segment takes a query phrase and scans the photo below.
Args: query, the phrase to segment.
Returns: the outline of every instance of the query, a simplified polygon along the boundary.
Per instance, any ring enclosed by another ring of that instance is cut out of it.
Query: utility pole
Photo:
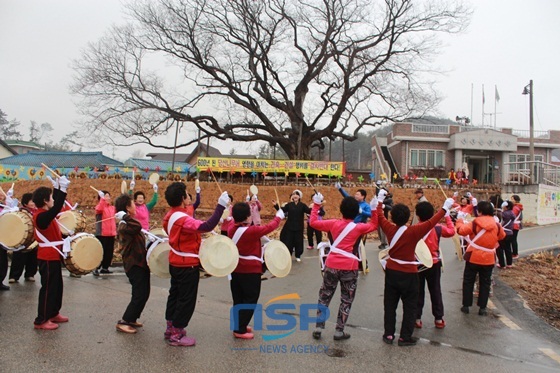
[[[533,80],[530,80],[530,84],[525,87],[522,94],[529,95],[530,103],[530,109],[529,113],[530,117],[530,141],[529,145],[530,165],[530,177],[531,183],[535,183],[535,177],[534,150],[534,132],[533,109]]]

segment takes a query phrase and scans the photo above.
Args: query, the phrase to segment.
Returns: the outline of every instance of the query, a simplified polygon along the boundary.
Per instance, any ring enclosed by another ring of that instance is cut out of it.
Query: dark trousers
[[[39,292],[38,315],[34,323],[38,325],[45,323],[51,318],[55,317],[59,312],[61,308],[63,294],[62,265],[61,261],[52,261],[38,260],[39,270],[41,278],[41,288]]]
[[[380,226],[379,226],[377,230],[381,246],[382,245],[387,246],[388,244],[387,237],[385,233],[383,231]]]
[[[257,304],[260,295],[261,287],[261,273],[234,273],[231,274],[230,287],[234,306],[240,304]],[[239,311],[237,329],[233,332],[243,334],[247,332],[247,326],[252,318],[254,313],[254,309],[244,309]]]
[[[441,261],[437,261],[432,267],[418,273],[419,283],[419,291],[416,312],[416,319],[421,319],[425,298],[425,286],[426,282],[429,292],[432,305],[432,313],[436,321],[437,320],[442,320],[444,315],[444,308],[441,289]]]
[[[300,258],[303,253],[303,229],[295,231],[283,229],[280,235],[280,240],[286,245],[289,250],[291,255],[295,250],[295,257]]]
[[[479,279],[479,293],[477,305],[481,308],[486,308],[488,300],[491,284],[491,276],[494,265],[480,265],[467,262],[466,261],[463,278],[463,294],[462,305],[469,307],[473,305],[473,293],[476,276],[478,273]]]
[[[498,259],[500,267],[504,267],[507,265],[512,265],[512,243],[513,235],[507,235],[503,240],[499,241],[499,247],[496,252],[497,252]],[[505,260],[503,259],[505,255]]]
[[[13,252],[11,265],[9,274],[9,278],[17,281],[25,271],[25,278],[33,277],[36,275],[38,266],[37,261],[37,247],[35,249],[29,252],[21,253],[23,252],[17,251]]]
[[[198,267],[177,267],[170,265],[171,283],[166,309],[166,320],[171,321],[174,328],[182,328],[187,327],[195,309],[200,276]]]
[[[102,261],[99,267],[103,269],[108,269],[111,265],[113,258],[114,247],[115,241],[115,236],[96,236],[102,244],[103,252],[103,256]]]
[[[518,255],[518,239],[517,241],[519,230],[513,230],[513,234],[511,244],[512,249],[512,253],[514,256]]]
[[[339,308],[337,319],[336,328],[337,331],[344,331],[346,321],[347,321],[356,292],[357,286],[358,270],[339,270],[326,267],[323,276],[323,282],[319,292],[319,298],[318,303],[328,308],[339,282],[341,285],[341,302]],[[325,328],[325,321],[319,321],[315,324],[317,328]],[[318,308],[317,315],[318,320],[322,320],[322,313],[320,308]]]
[[[310,247],[314,246],[313,239],[315,236],[315,240],[318,244],[323,241],[322,240],[322,232],[311,227],[308,222],[307,227],[307,232],[308,246]]]
[[[132,266],[126,274],[132,286],[132,294],[130,302],[123,315],[122,319],[127,322],[136,322],[140,316],[145,306],[150,294],[150,271],[148,268],[144,268],[137,266]]]
[[[400,337],[404,339],[409,339],[412,335],[414,329],[418,292],[419,282],[417,273],[408,273],[386,269],[385,274],[384,303],[384,322],[385,336],[394,336],[395,332],[396,316],[396,310],[398,306],[399,300],[402,300],[403,308],[403,318],[400,333]]]
[[[318,229],[313,229],[309,223],[307,223],[307,242],[308,246],[313,246],[313,236],[315,236],[315,241],[317,241],[317,245],[323,241],[323,232],[316,230]]]
[[[0,248],[0,282],[1,284],[4,280],[8,271],[8,261],[7,252],[4,248]]]

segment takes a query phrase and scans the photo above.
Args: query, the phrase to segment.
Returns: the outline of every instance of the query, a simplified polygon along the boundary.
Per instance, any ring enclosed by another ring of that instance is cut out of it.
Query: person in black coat
[[[383,208],[384,215],[388,220],[389,214],[390,210],[391,211],[393,203],[392,196],[392,194],[388,193],[383,202],[384,207]],[[388,243],[387,238],[381,227],[378,227],[378,234],[381,244],[377,247],[381,250],[382,250],[388,247]],[[387,191],[386,187],[381,189],[378,189],[378,191],[382,190],[382,189]]]
[[[301,256],[303,252],[304,238],[304,226],[305,214],[311,214],[311,209],[301,201],[303,196],[301,191],[296,189],[292,193],[290,197],[292,201],[281,207],[287,218],[280,235],[280,239],[288,248],[291,254],[295,251],[296,262],[301,262]],[[279,210],[280,208],[277,201],[273,201],[275,210]]]

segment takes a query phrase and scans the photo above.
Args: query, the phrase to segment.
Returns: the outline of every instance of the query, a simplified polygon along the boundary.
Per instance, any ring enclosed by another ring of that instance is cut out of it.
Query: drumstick
[[[98,190],[94,187],[91,185],[90,184],[90,188],[94,190],[94,191],[98,193],[100,191]]]
[[[113,217],[106,218],[101,220],[97,221],[87,224],[87,225],[91,225],[105,221],[112,219],[115,219],[114,215]]]
[[[55,177],[60,178],[61,176],[53,170],[47,166],[43,163],[41,163],[41,164],[44,168],[52,173]]]
[[[209,169],[210,172],[214,180],[217,185],[217,186],[219,190],[221,195],[223,193],[220,186],[215,177],[211,169]]]
[[[4,190],[2,190],[4,189],[0,187],[0,190],[2,194],[6,197],[8,197]]]
[[[436,183],[439,187],[444,196],[445,199],[449,198],[448,197],[444,190],[443,189],[441,185],[437,180]]]
[[[305,178],[307,182],[312,188],[314,190],[315,194],[318,194],[317,190],[315,189],[313,185],[309,180],[307,176],[305,176]]]
[[[276,197],[276,201],[280,207],[280,203],[276,188],[274,188],[274,190]]]

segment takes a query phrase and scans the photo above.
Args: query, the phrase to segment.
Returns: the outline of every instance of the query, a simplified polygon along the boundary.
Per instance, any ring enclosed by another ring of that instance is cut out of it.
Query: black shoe
[[[96,269],[92,272],[94,276],[99,276],[99,271],[100,270]]]
[[[479,315],[482,316],[487,316],[488,314],[488,312],[486,308],[480,308],[478,312]]]
[[[460,310],[462,310],[460,311],[466,314],[469,314],[469,307],[465,306],[462,306]]]
[[[411,337],[407,338],[399,338],[398,342],[398,346],[413,346],[417,344],[418,338],[414,337]]]
[[[101,274],[112,274],[113,272],[107,269],[102,269],[98,272]]]
[[[6,285],[2,284],[0,284],[0,291],[6,291],[10,290],[10,287]]]
[[[387,336],[383,335],[383,341],[384,343],[392,345],[394,341],[394,336]]]
[[[351,336],[351,335],[342,331],[336,331],[333,337],[334,340],[345,340],[350,338]]]

